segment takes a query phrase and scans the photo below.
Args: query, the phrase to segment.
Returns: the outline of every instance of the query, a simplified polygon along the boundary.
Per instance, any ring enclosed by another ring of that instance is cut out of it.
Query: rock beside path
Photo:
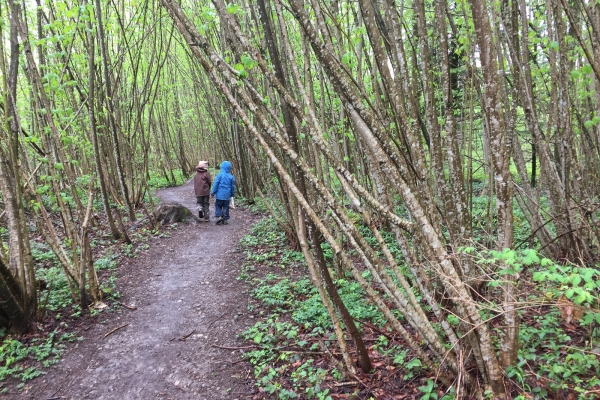
[[[164,225],[179,222],[189,223],[190,222],[198,222],[199,220],[189,209],[180,203],[173,202],[171,203],[161,204],[154,209],[153,214],[157,221]]]

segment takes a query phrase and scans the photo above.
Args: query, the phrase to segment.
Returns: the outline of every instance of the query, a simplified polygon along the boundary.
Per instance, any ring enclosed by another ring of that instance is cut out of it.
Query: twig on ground
[[[56,400],[64,398],[61,396],[56,396],[56,395],[60,390],[60,388],[54,392],[50,397],[45,399],[46,400]],[[48,385],[47,385],[43,388],[45,389]]]
[[[224,313],[210,323],[206,329],[206,331],[208,331],[212,325],[226,314],[228,312],[226,312]]]
[[[355,374],[350,373],[350,375],[354,377],[358,383],[359,383],[365,387],[369,392],[371,391],[371,387],[369,386],[365,383]]]
[[[320,355],[326,354],[324,352],[308,351],[287,350],[284,350],[272,349],[275,350],[282,352],[280,353],[299,354]]]
[[[332,386],[338,387],[347,386],[356,386],[360,383],[352,381],[350,382],[344,382],[336,383]]]
[[[193,331],[179,339],[180,341],[184,341],[190,336],[196,332],[196,329],[193,330]]]
[[[261,348],[261,346],[253,345],[249,346],[235,347],[225,346],[221,346],[214,344],[212,344],[211,347],[213,347],[230,350],[253,349],[251,348]]]
[[[128,323],[126,324],[125,324],[114,329],[104,335],[104,339],[105,338],[110,335],[119,330],[129,325]]]
[[[120,302],[116,302],[120,305],[131,310],[137,310],[137,307],[128,305],[124,303]]]

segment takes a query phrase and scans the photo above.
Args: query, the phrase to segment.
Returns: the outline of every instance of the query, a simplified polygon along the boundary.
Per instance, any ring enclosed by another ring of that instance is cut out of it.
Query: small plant
[[[64,346],[63,342],[73,340],[72,334],[64,334],[58,337],[56,330],[44,338],[34,338],[27,345],[16,339],[10,338],[4,339],[0,345],[0,382],[10,377],[20,379],[24,382],[45,373],[38,368],[50,366],[57,363],[64,350]],[[35,365],[30,365],[33,360]]]
[[[581,267],[569,264],[563,265],[559,265],[545,258],[540,261],[540,264],[544,269],[533,274],[534,281],[548,284],[546,296],[553,298],[557,298],[563,295],[567,298],[572,300],[575,304],[598,308],[598,304],[600,289],[600,272],[597,268]],[[595,318],[600,324],[600,314],[596,314]]]
[[[407,371],[403,378],[405,381],[408,380],[412,379],[420,370],[422,366],[422,365],[421,361],[417,358],[415,358],[403,366],[406,371]]]
[[[426,384],[425,386],[422,386],[417,389],[423,393],[423,395],[420,400],[429,400],[433,399],[437,400],[438,399],[438,395],[435,391],[435,385],[432,379],[427,379]]]

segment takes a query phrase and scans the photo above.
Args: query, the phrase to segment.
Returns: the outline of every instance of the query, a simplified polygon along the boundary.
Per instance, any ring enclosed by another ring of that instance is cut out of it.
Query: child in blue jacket
[[[220,167],[220,173],[216,176],[211,193],[211,197],[216,195],[215,208],[215,217],[217,217],[216,225],[227,225],[230,218],[229,214],[230,200],[234,195],[236,186],[236,182],[234,176],[230,173],[231,169],[231,163],[228,161],[223,161]]]

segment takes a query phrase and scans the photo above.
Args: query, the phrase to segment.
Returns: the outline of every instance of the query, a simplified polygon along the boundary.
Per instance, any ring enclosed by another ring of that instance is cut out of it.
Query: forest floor
[[[150,240],[148,249],[119,266],[119,279],[117,285],[121,294],[120,302],[132,308],[123,307],[120,313],[101,313],[97,322],[81,328],[79,333],[84,339],[67,351],[62,361],[42,376],[29,382],[20,394],[5,394],[8,398],[23,399],[241,399],[252,394],[255,390],[252,371],[241,360],[241,350],[225,349],[216,346],[230,347],[243,346],[242,341],[235,335],[254,323],[253,316],[246,311],[247,287],[237,279],[243,254],[239,247],[239,240],[259,217],[239,207],[231,212],[230,225],[216,226],[213,216],[211,222],[179,224],[166,239],[157,237]],[[162,202],[180,202],[195,212],[195,201],[192,184],[160,190],[156,193]]]

